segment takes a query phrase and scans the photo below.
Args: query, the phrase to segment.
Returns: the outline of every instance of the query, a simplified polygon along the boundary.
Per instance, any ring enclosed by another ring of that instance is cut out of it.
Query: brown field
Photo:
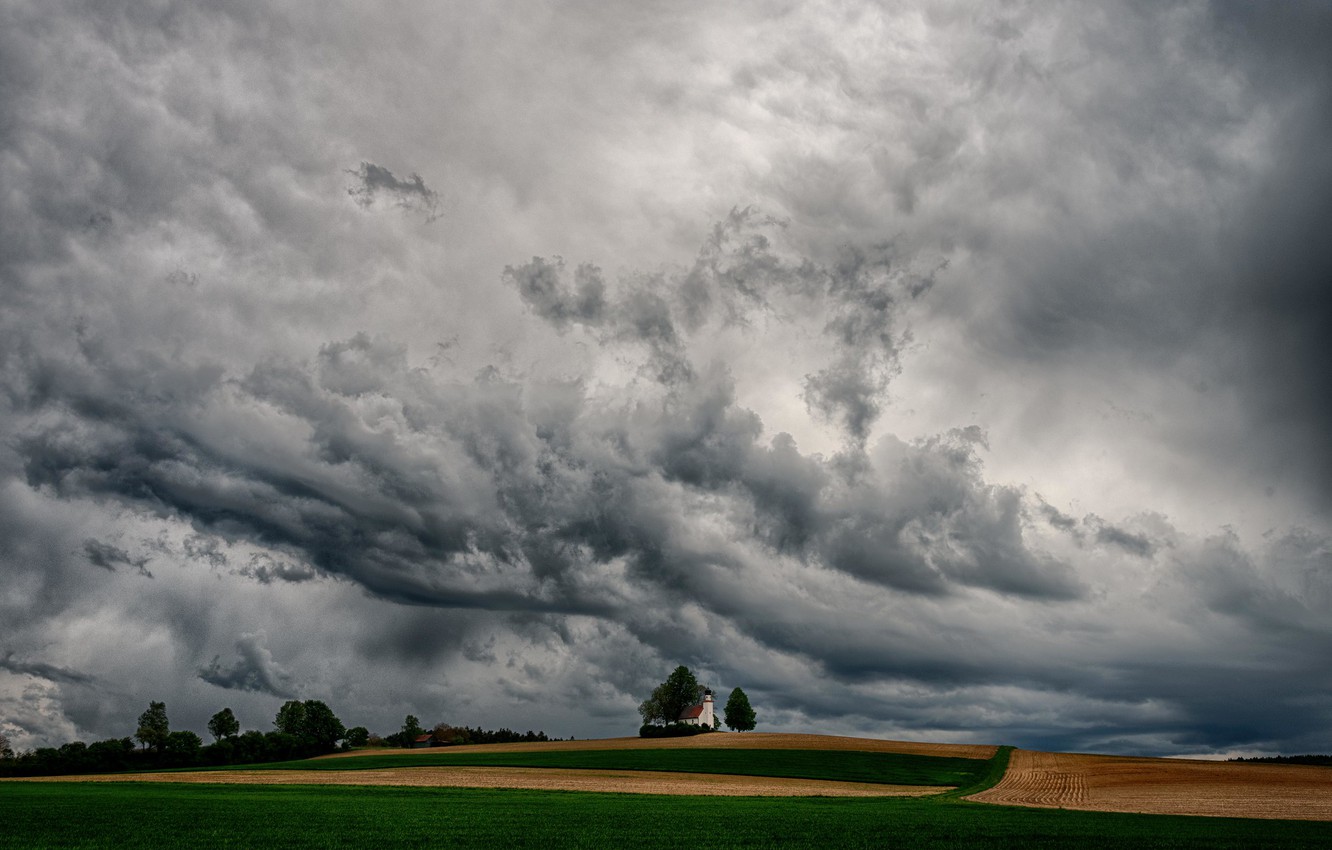
[[[625,749],[705,748],[843,750],[850,751],[901,753],[916,755],[987,759],[994,755],[997,746],[926,743],[808,734],[770,733],[715,733],[682,738],[649,739],[633,737],[582,740],[453,746],[445,749],[375,749],[333,754],[322,758],[339,758],[370,754],[419,754],[447,752],[496,752],[573,751]]]
[[[1332,820],[1332,768],[1308,766],[1219,762],[1180,759],[1138,758],[1014,750],[1005,776],[996,786],[967,799],[996,804],[1103,811],[1283,819]]]
[[[945,787],[909,786],[745,776],[634,771],[461,767],[421,767],[406,769],[351,770],[239,770],[101,775],[34,777],[7,781],[158,782],[178,783],[389,786],[499,788],[680,795],[738,796],[799,796],[866,797],[920,796],[945,791]]]

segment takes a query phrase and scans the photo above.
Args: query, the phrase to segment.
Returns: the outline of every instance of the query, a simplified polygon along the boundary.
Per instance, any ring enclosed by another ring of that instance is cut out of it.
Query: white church
[[[686,724],[705,726],[711,728],[716,726],[714,715],[713,693],[711,689],[705,689],[702,703],[685,708],[678,717],[678,722]]]

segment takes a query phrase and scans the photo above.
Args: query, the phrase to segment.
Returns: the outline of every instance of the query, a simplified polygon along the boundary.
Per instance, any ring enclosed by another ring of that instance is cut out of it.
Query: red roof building
[[[703,703],[685,708],[677,718],[677,722],[695,725],[701,725],[711,727],[715,727],[713,696],[711,689],[704,691]]]

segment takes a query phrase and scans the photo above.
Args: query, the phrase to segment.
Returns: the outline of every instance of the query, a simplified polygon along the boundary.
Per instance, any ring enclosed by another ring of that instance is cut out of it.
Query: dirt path
[[[714,748],[763,749],[802,749],[900,753],[918,755],[987,759],[994,755],[996,747],[992,745],[970,745],[926,743],[808,734],[768,733],[714,733],[683,738],[649,739],[634,737],[563,741],[457,746],[445,748],[362,750],[331,755],[323,758],[339,758],[370,754],[420,754],[448,752],[504,752],[575,751],[621,749]]]
[[[501,788],[681,795],[786,797],[791,796],[865,797],[919,796],[947,791],[945,787],[905,786],[764,777],[635,771],[461,767],[420,767],[416,768],[372,770],[239,770],[138,774],[38,777],[5,781],[148,782],[235,784],[329,785]]]
[[[1117,757],[1014,750],[1005,776],[996,786],[967,799],[998,804],[1086,810],[1258,818],[1332,820],[1332,768],[1288,765],[1251,764],[1175,759]]]

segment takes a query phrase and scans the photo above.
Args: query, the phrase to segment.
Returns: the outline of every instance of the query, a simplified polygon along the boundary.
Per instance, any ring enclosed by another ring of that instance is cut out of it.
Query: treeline
[[[0,775],[46,775],[114,772],[149,769],[203,767],[298,759],[329,753],[346,744],[348,737],[359,737],[363,729],[347,730],[327,704],[317,700],[289,701],[281,706],[274,721],[275,731],[240,731],[240,725],[231,709],[226,707],[211,718],[207,726],[215,741],[207,746],[193,730],[171,730],[164,702],[152,702],[140,718],[133,737],[115,738],[87,744],[78,740],[58,747],[38,748],[18,755],[0,748]]]
[[[1263,763],[1307,765],[1324,766],[1332,766],[1332,755],[1324,755],[1306,754],[1304,755],[1282,756],[1238,757],[1227,760],[1232,762]]]
[[[353,748],[371,746],[412,746],[425,732],[411,715],[401,731],[382,739],[360,726],[347,729],[327,705],[317,700],[286,702],[276,714],[273,731],[240,731],[240,723],[229,707],[212,716],[207,727],[215,741],[208,745],[192,730],[171,730],[164,702],[153,702],[141,716],[134,736],[87,743],[78,741],[16,754],[0,734],[0,776],[64,775],[174,768],[209,767],[302,759]],[[439,745],[469,743],[478,744],[550,740],[544,732],[519,733],[509,729],[491,730],[438,724],[430,734]]]
[[[420,745],[420,739],[429,735],[428,746],[436,746],[551,741],[544,731],[517,732],[506,727],[498,730],[486,730],[479,727],[456,726],[446,723],[437,723],[428,734],[414,715],[407,715],[400,731],[384,737],[371,735],[362,745],[374,747],[411,747]]]

